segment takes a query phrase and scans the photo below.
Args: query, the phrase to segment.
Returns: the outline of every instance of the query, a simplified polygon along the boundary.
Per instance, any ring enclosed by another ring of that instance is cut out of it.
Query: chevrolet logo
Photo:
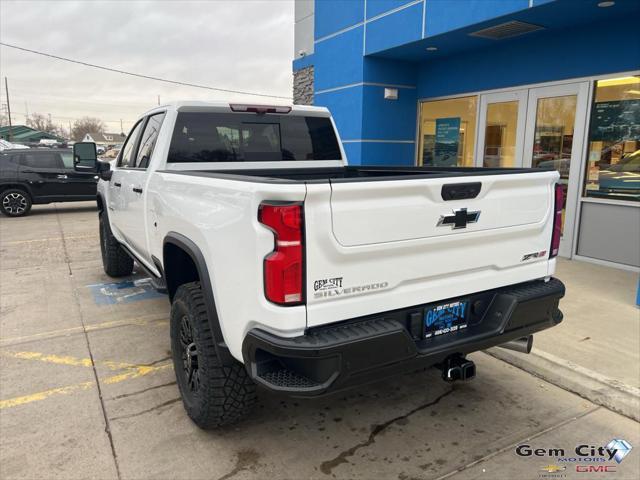
[[[478,221],[481,211],[474,211],[468,212],[467,208],[453,209],[453,214],[447,215],[443,215],[442,214],[436,226],[445,226],[450,225],[454,229],[466,228],[468,223],[475,223]]]
[[[555,473],[557,472],[566,470],[566,466],[548,465],[546,466],[541,468],[540,470],[545,471],[549,473]]]

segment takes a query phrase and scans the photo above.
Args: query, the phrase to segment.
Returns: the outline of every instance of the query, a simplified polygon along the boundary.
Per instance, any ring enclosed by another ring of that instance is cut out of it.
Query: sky
[[[294,12],[293,0],[211,0],[191,1],[160,0],[150,1],[112,0],[50,0],[30,1],[0,0],[0,41],[5,43],[90,63],[152,76],[222,88],[291,97],[292,75]],[[142,79],[82,66],[0,46],[1,105],[6,114],[5,75],[8,81],[13,124],[23,124],[27,113],[51,114],[52,121],[67,128],[75,119],[85,116],[99,117],[106,122],[108,132],[119,132],[121,118],[125,133],[142,113],[158,104],[176,100],[227,100],[260,103],[290,103],[290,100],[224,93]]]

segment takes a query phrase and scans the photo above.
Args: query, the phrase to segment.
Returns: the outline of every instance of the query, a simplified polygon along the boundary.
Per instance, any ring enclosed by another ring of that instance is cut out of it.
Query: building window
[[[477,96],[471,96],[451,99],[422,102],[420,108],[420,128],[418,165],[431,166],[473,166],[477,108]]]
[[[602,80],[596,82],[589,131],[589,145],[587,167],[585,178],[584,196],[589,197],[640,201],[640,75]]]

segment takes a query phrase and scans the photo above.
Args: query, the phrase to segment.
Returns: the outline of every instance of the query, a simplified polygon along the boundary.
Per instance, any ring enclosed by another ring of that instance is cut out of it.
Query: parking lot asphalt
[[[532,478],[638,478],[640,474],[640,424],[557,387],[482,352],[471,355],[478,368],[478,378],[463,384],[445,384],[434,370],[418,372],[372,384],[358,390],[314,400],[297,400],[261,392],[255,413],[241,424],[220,431],[204,432],[193,425],[183,410],[171,365],[168,326],[168,298],[153,291],[141,273],[116,281],[103,274],[99,250],[96,207],[91,203],[36,206],[27,218],[0,218],[0,478],[201,479],[276,479],[389,478],[396,479],[479,478],[495,479]],[[623,439],[636,448],[621,463],[576,457],[574,450],[577,445],[604,446],[614,439]],[[518,456],[514,449],[523,443],[535,448],[564,448],[565,456]],[[576,466],[608,466],[608,472],[576,472]]]

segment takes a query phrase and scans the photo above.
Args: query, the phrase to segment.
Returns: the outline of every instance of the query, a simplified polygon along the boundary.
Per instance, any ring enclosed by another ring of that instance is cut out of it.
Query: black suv
[[[5,150],[0,152],[0,211],[8,216],[20,216],[25,215],[30,211],[32,204],[44,204],[54,202],[61,202],[95,200],[98,177],[95,173],[87,173],[75,171],[73,165],[73,158],[72,151],[67,149],[48,149],[33,149]]]

